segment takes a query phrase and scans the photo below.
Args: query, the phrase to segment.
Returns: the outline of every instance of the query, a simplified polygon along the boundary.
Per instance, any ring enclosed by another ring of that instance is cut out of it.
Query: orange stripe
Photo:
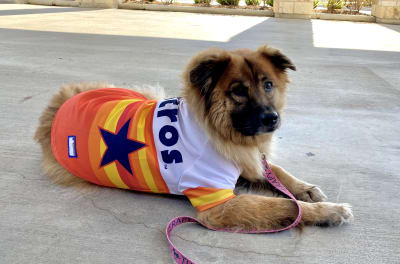
[[[129,174],[129,173],[119,162],[115,162],[118,174],[126,185],[132,190],[136,190],[138,189],[138,185],[135,180],[136,177],[133,170],[133,175]]]
[[[197,210],[201,212],[216,206],[225,202],[235,197],[234,193],[233,195],[222,200],[209,204],[208,204],[201,206],[196,207]]]
[[[137,101],[127,106],[124,111],[121,115],[118,122],[117,126],[116,131],[119,131],[126,122],[132,117],[131,115],[132,111],[134,113],[143,102],[144,101]]]
[[[157,152],[155,146],[153,134],[153,119],[154,113],[156,106],[156,101],[151,101],[151,109],[148,114],[146,120],[145,129],[145,133],[146,143],[148,147],[146,150],[146,158],[150,168],[155,183],[160,193],[169,193],[169,189],[162,176],[160,172],[159,164],[157,156]]]
[[[199,187],[195,188],[191,188],[184,191],[184,194],[190,199],[195,198],[209,194],[215,193],[217,190],[221,190],[220,189],[208,187]]]
[[[210,208],[215,206],[235,197],[233,190],[229,189],[225,189],[206,187],[199,187],[195,188],[191,188],[187,189],[183,192],[189,199],[193,206],[197,208],[200,212]]]
[[[147,147],[142,149],[138,151],[138,155],[140,168],[144,178],[149,188],[152,192],[159,192],[159,191],[155,182],[149,165],[147,161],[147,156],[146,154],[148,149],[148,145]],[[139,117],[137,125],[137,140],[144,142],[146,141],[145,133],[146,119],[151,109],[151,101],[146,101],[141,109],[140,117]]]
[[[104,153],[99,153],[100,146],[101,134],[99,130],[104,124],[108,116],[103,114],[104,112],[109,113],[114,108],[118,101],[112,101],[104,103],[97,112],[96,116],[93,121],[90,129],[89,138],[88,150],[90,157],[90,162],[92,169],[96,176],[100,181],[102,185],[113,187],[116,187],[109,179],[103,168],[100,167],[102,155]]]
[[[130,160],[134,171],[136,176],[137,181],[139,185],[139,190],[144,191],[151,191],[145,180],[140,164],[139,159],[138,150],[130,155]],[[131,127],[128,133],[129,137],[129,138],[137,140],[137,136],[138,127],[137,127],[143,108],[144,102],[134,111],[134,116],[131,120]],[[146,150],[147,146],[143,148]]]

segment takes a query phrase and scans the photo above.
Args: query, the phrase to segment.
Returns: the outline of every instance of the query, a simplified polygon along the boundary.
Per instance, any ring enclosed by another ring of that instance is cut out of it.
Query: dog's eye
[[[268,93],[272,91],[273,87],[273,83],[271,81],[268,81],[264,82],[264,90]]]
[[[237,96],[246,97],[248,93],[248,88],[245,86],[241,84],[236,86],[232,89],[232,93],[236,95]]]

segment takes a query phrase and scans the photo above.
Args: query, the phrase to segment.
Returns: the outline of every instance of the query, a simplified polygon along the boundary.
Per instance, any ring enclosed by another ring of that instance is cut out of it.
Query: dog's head
[[[205,121],[206,125],[225,139],[236,142],[245,142],[247,138],[252,138],[274,132],[280,125],[280,114],[284,106],[286,85],[288,81],[286,69],[297,70],[292,62],[278,50],[262,45],[257,51],[247,50],[227,51],[220,49],[209,49],[200,53],[194,57],[188,65],[183,77],[185,83],[184,96],[198,116]]]

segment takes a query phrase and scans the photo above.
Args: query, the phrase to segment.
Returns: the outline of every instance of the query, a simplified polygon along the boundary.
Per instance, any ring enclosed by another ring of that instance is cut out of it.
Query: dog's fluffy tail
[[[72,175],[57,162],[53,155],[51,145],[51,129],[53,120],[58,110],[64,102],[73,96],[82,92],[94,89],[109,87],[113,87],[112,85],[101,83],[83,83],[79,84],[72,84],[64,85],[57,93],[53,95],[48,105],[42,114],[39,121],[39,125],[35,133],[34,138],[42,147],[42,165],[44,172],[56,182],[62,184],[70,185],[82,181],[81,179]]]

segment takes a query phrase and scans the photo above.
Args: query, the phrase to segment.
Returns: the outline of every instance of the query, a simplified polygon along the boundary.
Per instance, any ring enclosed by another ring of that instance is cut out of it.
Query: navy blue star
[[[140,149],[146,145],[140,142],[133,140],[127,138],[130,120],[128,120],[120,130],[117,134],[107,131],[101,128],[100,129],[101,134],[104,141],[107,146],[107,149],[103,156],[101,163],[101,167],[102,166],[106,165],[114,161],[118,161],[131,175],[132,173],[128,155],[129,154]]]

